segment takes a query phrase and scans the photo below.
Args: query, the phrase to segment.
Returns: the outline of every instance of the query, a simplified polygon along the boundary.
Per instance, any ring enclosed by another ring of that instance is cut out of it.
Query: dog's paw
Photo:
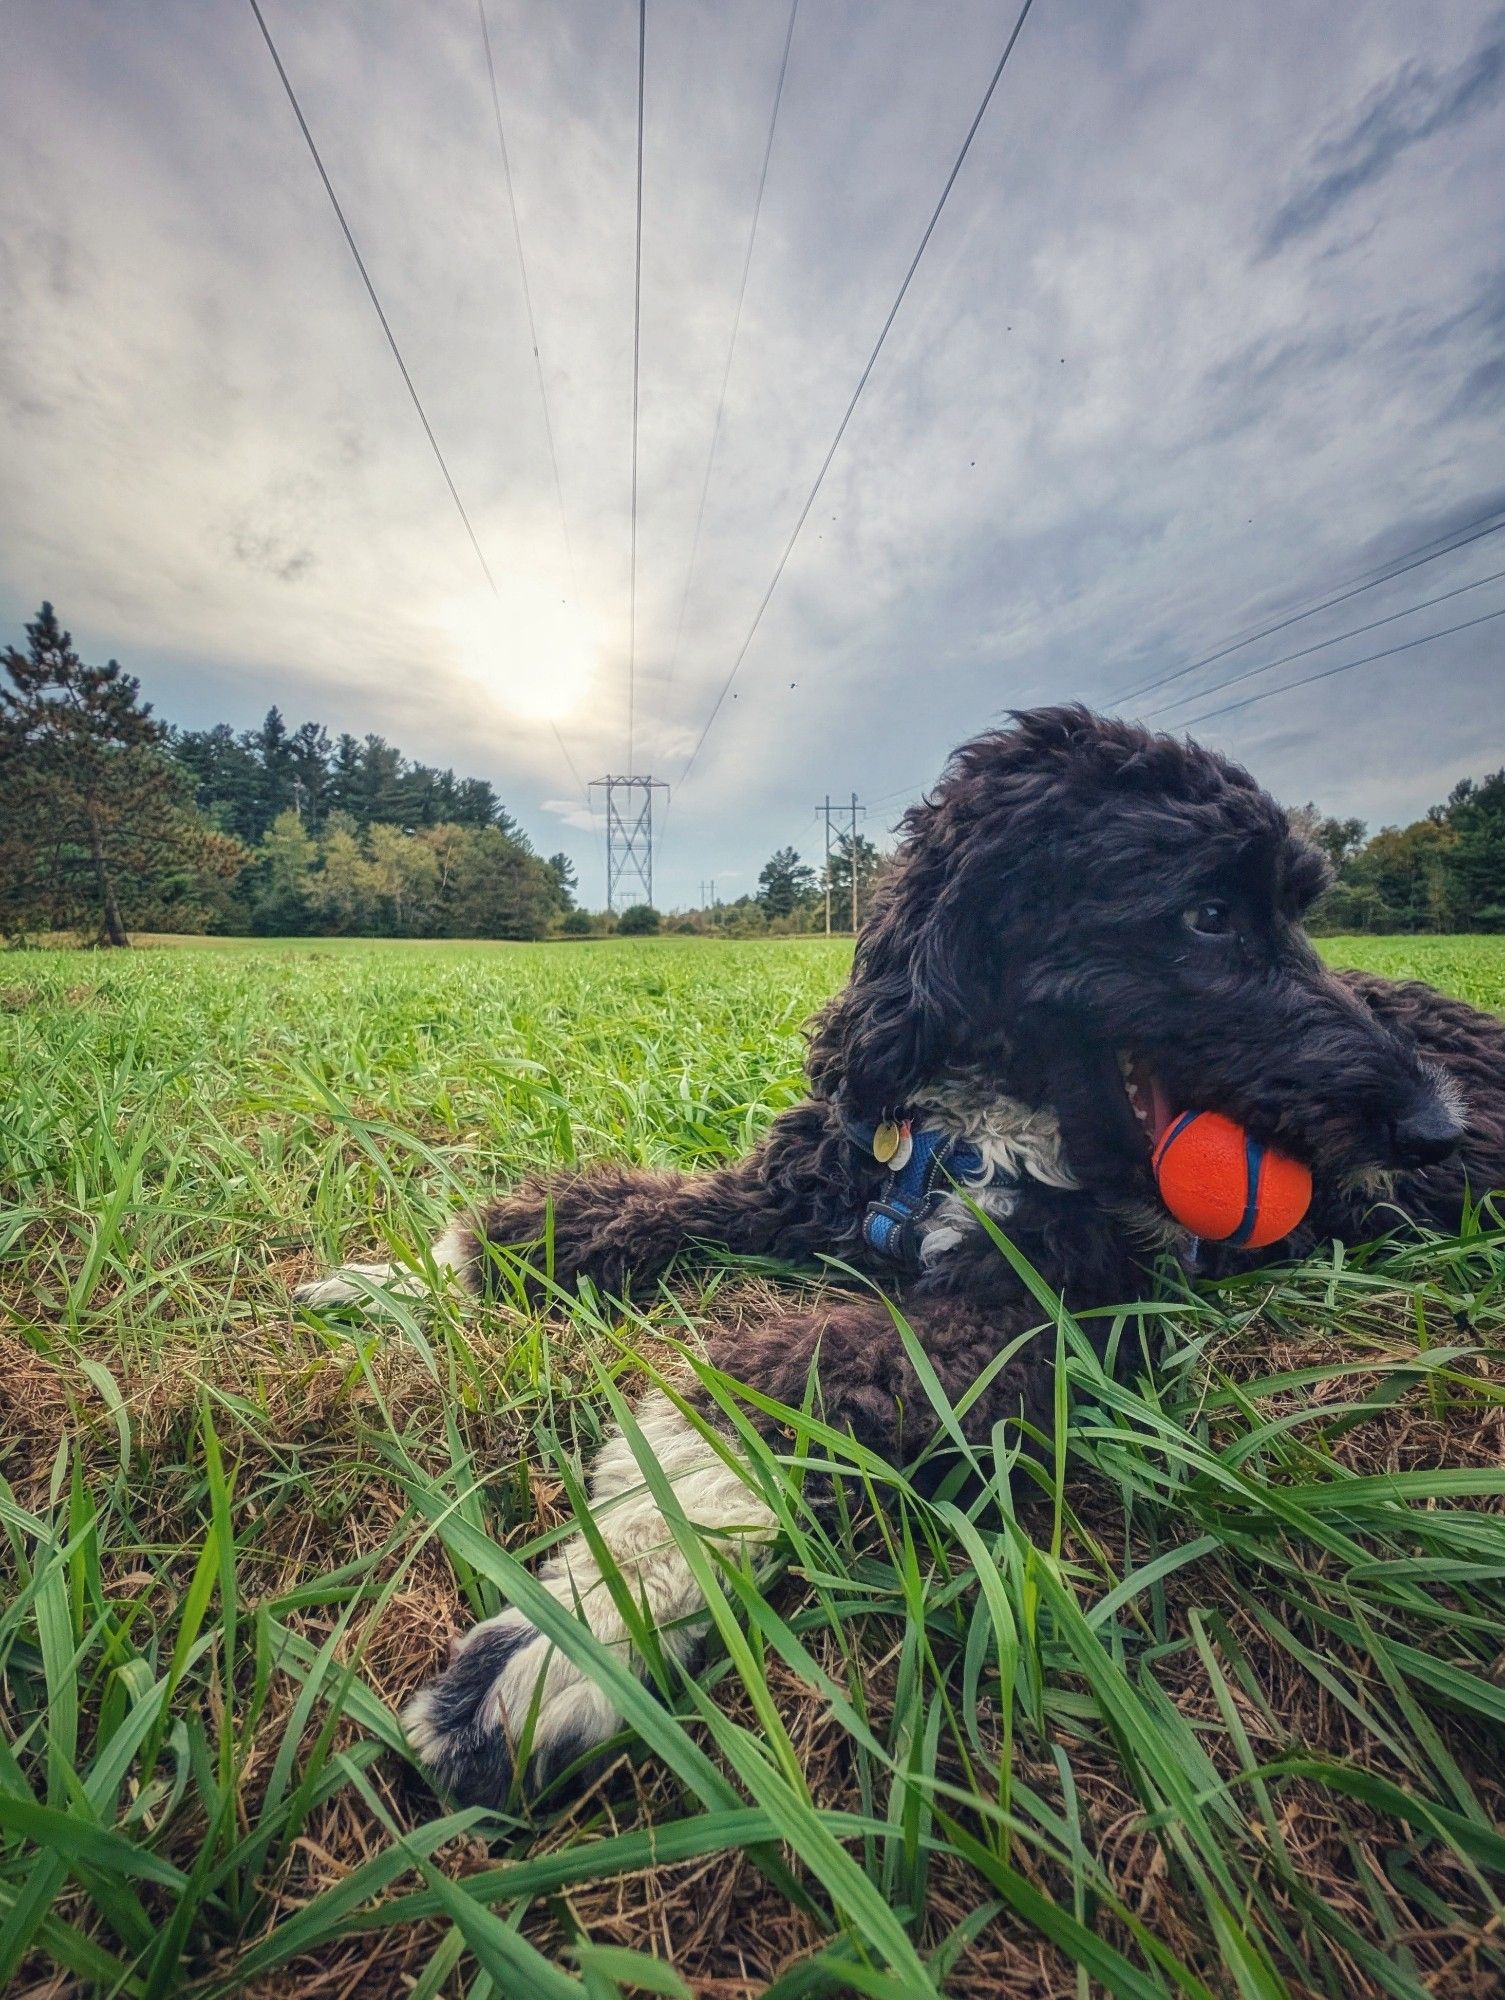
[[[295,1304],[315,1309],[331,1308],[363,1300],[372,1301],[372,1286],[387,1286],[390,1290],[396,1268],[391,1264],[347,1264],[322,1278],[304,1283],[294,1288],[292,1297]]]
[[[292,1294],[294,1304],[318,1310],[360,1302],[380,1312],[383,1298],[425,1299],[436,1294],[423,1271],[405,1268],[390,1262],[355,1262],[343,1265],[326,1276],[295,1287]],[[440,1294],[453,1282],[463,1292],[475,1290],[471,1273],[475,1258],[473,1240],[462,1223],[452,1223],[431,1246],[430,1255]]]
[[[449,1666],[409,1701],[400,1718],[410,1743],[439,1790],[464,1805],[504,1806],[526,1735],[525,1790],[540,1792],[563,1770],[606,1743],[621,1725],[621,1717],[607,1696],[514,1608],[473,1629],[458,1646]]]

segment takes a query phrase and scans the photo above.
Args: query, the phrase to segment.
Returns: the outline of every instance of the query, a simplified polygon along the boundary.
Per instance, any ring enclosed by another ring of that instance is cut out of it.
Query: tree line
[[[665,926],[657,911],[638,905],[614,918],[578,908],[574,867],[565,853],[540,858],[489,782],[414,762],[380,736],[331,735],[314,721],[290,728],[274,706],[256,730],[176,730],[158,719],[117,661],[86,665],[48,603],[26,628],[26,648],[7,647],[0,659],[0,932],[11,939],[71,930],[110,944],[127,944],[131,930],[277,935],[530,938],[651,933]],[[1292,816],[1333,862],[1335,883],[1313,913],[1313,928],[1330,932],[1505,931],[1505,770],[1460,782],[1418,821],[1371,834],[1362,820],[1331,818],[1309,803]],[[828,895],[833,930],[849,929],[855,868],[859,916],[867,910],[888,859],[864,836],[839,835],[821,871],[786,845],[764,863],[755,892],[678,914],[667,927],[679,932],[739,936],[807,934],[824,930]]]
[[[852,927],[852,868],[855,853],[858,922],[864,917],[891,858],[859,833],[854,844],[849,833],[834,835],[829,858],[819,870],[790,845],[777,850],[762,867],[756,890],[727,900],[714,895],[710,901],[678,911],[667,920],[646,905],[624,910],[613,926],[619,934],[645,934],[665,929],[675,934],[739,938],[810,935],[825,932],[828,890],[832,934],[850,935]]]
[[[1505,932],[1505,769],[1479,779],[1460,779],[1447,799],[1407,826],[1386,826],[1372,835],[1362,819],[1331,817],[1310,803],[1291,812],[1292,822],[1328,854],[1334,882],[1310,915],[1309,927],[1320,933]],[[844,834],[834,845],[827,870],[819,872],[789,846],[775,852],[762,869],[756,894],[696,915],[707,928],[718,918],[733,935],[810,932],[824,928],[825,891],[830,886],[833,929],[850,930],[851,838]],[[859,834],[857,852],[859,907],[864,912],[889,860]]]
[[[1407,826],[1386,826],[1371,836],[1363,820],[1326,817],[1312,804],[1291,816],[1327,854],[1334,871],[1333,885],[1314,910],[1311,927],[1326,933],[1500,932],[1505,929],[1505,769],[1478,780],[1462,778],[1444,801]]]
[[[574,867],[565,853],[540,858],[488,782],[413,762],[379,736],[331,738],[316,722],[290,729],[274,707],[257,730],[177,731],[158,719],[115,659],[96,667],[82,660],[49,602],[26,628],[26,645],[0,654],[0,933],[11,938],[69,930],[120,946],[132,931],[540,938],[576,917]]]

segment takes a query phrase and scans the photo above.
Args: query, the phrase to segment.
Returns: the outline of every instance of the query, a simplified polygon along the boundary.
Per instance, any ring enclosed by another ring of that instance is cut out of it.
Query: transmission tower
[[[607,882],[607,909],[614,913],[618,908],[618,892],[624,881],[640,885],[642,902],[653,904],[653,841],[652,808],[654,790],[670,791],[667,783],[649,777],[609,775],[591,783],[590,791],[604,790],[606,799]]]

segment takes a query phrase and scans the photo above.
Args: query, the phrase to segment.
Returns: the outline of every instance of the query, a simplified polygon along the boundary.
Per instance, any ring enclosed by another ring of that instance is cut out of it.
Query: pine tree
[[[773,854],[760,871],[757,900],[770,920],[790,916],[798,906],[814,896],[816,885],[815,870],[802,862],[798,852],[791,847],[784,847]]]
[[[8,808],[0,844],[0,924],[9,929],[88,927],[110,946],[129,945],[125,912],[132,902],[152,912],[173,904],[201,920],[199,888],[232,879],[247,858],[235,842],[208,826],[191,807],[187,776],[164,750],[168,732],[139,698],[139,682],[112,659],[101,667],[84,664],[48,602],[27,629],[27,651],[8,646],[0,660],[12,686],[0,689],[0,783]]]
[[[316,722],[306,721],[293,732],[288,741],[289,762],[294,806],[306,826],[317,828],[322,825],[328,809],[328,791],[330,744],[326,730]]]
[[[293,754],[287,728],[278,708],[274,704],[268,711],[254,740],[262,771],[260,808],[263,819],[263,831],[285,809],[296,807]]]
[[[171,739],[171,755],[191,775],[197,807],[211,823],[251,846],[265,835],[268,822],[263,809],[263,776],[259,755],[225,723],[204,731],[176,732]]]
[[[561,913],[568,913],[575,908],[578,883],[575,865],[570,857],[562,851],[548,857],[545,864],[557,886],[558,907]]]
[[[435,768],[419,762],[406,765],[395,791],[393,819],[403,827],[413,829],[434,825],[447,815],[441,807],[442,774]]]
[[[506,832],[516,833],[516,825],[502,809],[492,786],[488,781],[471,778],[462,781],[456,788],[453,815],[457,822],[474,827],[498,825]]]
[[[328,810],[355,814],[358,807],[361,782],[361,745],[354,735],[346,732],[339,735],[330,760],[327,793]]]
[[[360,751],[360,765],[355,799],[344,807],[362,829],[379,822],[400,823],[402,807],[401,790],[405,762],[400,751],[374,732],[364,738]]]

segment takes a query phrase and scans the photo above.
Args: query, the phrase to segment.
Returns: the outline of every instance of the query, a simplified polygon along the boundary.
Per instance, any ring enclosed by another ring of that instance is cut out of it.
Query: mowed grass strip
[[[1023,1468],[1010,1432],[959,1462],[895,1473],[796,1409],[778,1456],[741,1425],[749,1476],[784,1528],[770,1562],[672,1523],[721,1599],[700,1681],[657,1659],[605,1782],[487,1813],[447,1811],[409,1767],[393,1712],[466,1623],[495,1609],[561,1532],[602,1430],[642,1384],[696,1364],[695,1330],[710,1316],[776,1323],[806,1277],[729,1267],[615,1317],[587,1302],[553,1317],[396,1301],[381,1318],[290,1311],[289,1284],[346,1255],[413,1261],[462,1196],[544,1165],[609,1157],[698,1168],[739,1153],[802,1088],[800,1024],[845,972],[841,944],[662,942],[539,947],[233,942],[128,955],[14,954],[0,986],[0,1988],[22,1994],[701,1995],[820,1995],[1494,1995],[1505,1969],[1505,1237],[1487,1209],[1461,1238],[1328,1259],[1141,1308],[1165,1356],[1153,1382],[1115,1383],[1048,1292],[1039,1311],[1070,1391],[1059,1448]],[[1505,1004],[1505,940],[1325,940],[1328,955]],[[845,1521],[806,1506],[802,1469],[824,1455],[840,1467]],[[706,1378],[736,1423],[736,1385]]]

